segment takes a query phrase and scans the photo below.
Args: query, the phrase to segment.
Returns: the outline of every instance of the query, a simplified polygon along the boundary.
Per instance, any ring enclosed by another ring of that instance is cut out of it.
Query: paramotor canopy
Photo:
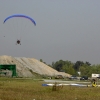
[[[15,15],[11,15],[5,18],[3,22],[6,27],[5,26],[6,30],[5,28],[6,32],[8,32],[11,36],[12,34],[14,39],[14,37],[18,39],[17,40],[16,44],[20,44],[21,46],[21,39],[23,35],[25,36],[24,32],[25,33],[32,33],[33,31],[33,26],[35,25],[36,27],[36,23],[33,18],[26,15],[20,14],[13,14]]]
[[[17,17],[21,17],[29,19],[35,26],[36,24],[37,23],[33,20],[34,19],[30,17],[25,15],[20,14],[16,14],[14,15],[9,16],[4,20],[3,24],[4,23],[11,18]]]

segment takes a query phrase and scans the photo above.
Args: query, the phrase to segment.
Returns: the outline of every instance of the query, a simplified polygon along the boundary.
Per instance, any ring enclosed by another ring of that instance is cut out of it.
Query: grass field
[[[29,79],[25,79],[21,78],[23,79],[9,78],[4,78],[0,77],[0,100],[100,100],[100,87],[81,87],[69,86],[65,86],[61,89],[60,89],[57,91],[52,91],[52,87],[43,87],[42,85],[44,82],[40,80],[39,82],[39,80]]]

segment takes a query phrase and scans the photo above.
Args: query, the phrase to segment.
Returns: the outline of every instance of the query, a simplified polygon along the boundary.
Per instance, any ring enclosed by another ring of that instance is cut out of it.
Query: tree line
[[[72,75],[81,76],[86,76],[91,77],[92,72],[93,73],[100,74],[100,64],[96,65],[92,65],[88,62],[87,61],[85,62],[81,61],[77,61],[74,63],[70,61],[66,60],[67,61],[60,60],[55,62],[54,63],[53,61],[51,65],[48,65],[47,63],[47,65],[60,72],[64,72]],[[41,58],[40,61],[46,64],[46,62],[43,62],[43,60]],[[82,73],[79,75],[78,72]]]

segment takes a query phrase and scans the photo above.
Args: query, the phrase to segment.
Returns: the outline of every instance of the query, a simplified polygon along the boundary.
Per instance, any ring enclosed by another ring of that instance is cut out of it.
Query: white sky
[[[17,57],[27,57],[34,58],[39,60],[42,59],[48,64],[52,64],[53,60],[55,62],[62,59],[62,60],[66,60],[74,62],[79,61],[87,61],[91,63],[92,64],[100,64],[100,0],[0,0],[0,55],[5,55]],[[3,23],[4,19],[9,16],[15,14],[23,14],[27,15],[31,17],[35,20],[37,25],[35,26],[28,20],[27,19],[13,18],[8,20],[4,25]],[[16,40],[18,39],[21,38],[21,45],[16,45]],[[24,21],[20,24],[18,24],[22,21]]]

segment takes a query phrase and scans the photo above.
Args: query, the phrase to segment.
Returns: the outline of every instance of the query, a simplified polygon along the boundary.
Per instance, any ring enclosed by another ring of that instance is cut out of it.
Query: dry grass
[[[43,87],[42,85],[43,81],[38,81],[30,79],[16,79],[12,78],[14,79],[8,78],[0,78],[0,100],[100,100],[100,87],[92,88],[94,87],[77,87],[65,86],[61,89],[58,90],[60,91],[52,91],[52,87]]]

